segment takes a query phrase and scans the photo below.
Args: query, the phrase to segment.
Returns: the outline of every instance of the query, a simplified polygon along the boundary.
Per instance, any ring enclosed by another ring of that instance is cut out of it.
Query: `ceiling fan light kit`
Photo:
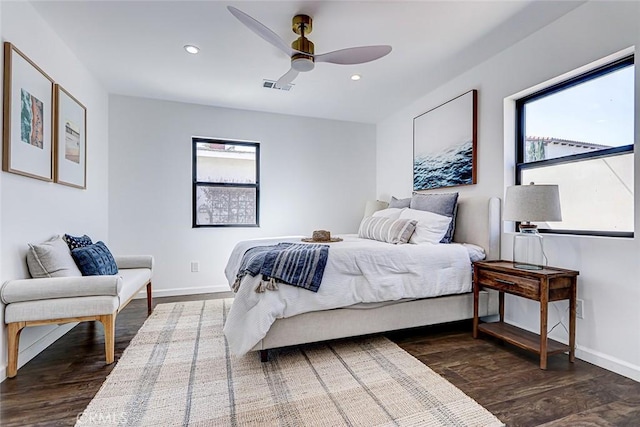
[[[307,15],[295,15],[292,20],[292,31],[299,36],[289,47],[278,35],[258,21],[233,6],[227,6],[228,10],[242,23],[262,38],[288,55],[291,61],[291,69],[279,78],[275,85],[278,88],[288,85],[295,79],[300,72],[307,72],[313,70],[316,62],[324,62],[342,65],[351,65],[364,63],[379,59],[391,52],[392,47],[387,45],[353,47],[316,55],[313,43],[306,37],[313,29],[312,18]]]

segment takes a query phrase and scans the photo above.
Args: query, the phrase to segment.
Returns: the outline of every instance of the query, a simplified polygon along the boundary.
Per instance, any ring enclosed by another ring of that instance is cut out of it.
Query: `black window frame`
[[[525,109],[526,104],[569,88],[630,66],[634,66],[634,54],[625,57],[604,65],[516,100],[516,152],[515,182],[517,186],[523,183],[521,178],[523,170],[576,162],[592,159],[617,156],[634,152],[634,144],[591,152],[575,154],[562,157],[525,163],[526,116]],[[537,228],[540,233],[557,234],[583,235],[594,236],[634,238],[634,232],[559,229]],[[520,224],[516,222],[516,229]]]
[[[215,138],[197,137],[192,137],[192,228],[243,227],[241,228],[260,227],[260,150],[260,142],[255,142],[228,140]],[[256,173],[256,183],[233,183],[205,182],[197,180],[197,143],[220,144],[255,147]],[[255,189],[256,195],[255,220],[255,224],[197,224],[197,191],[198,187],[224,187],[247,188]]]

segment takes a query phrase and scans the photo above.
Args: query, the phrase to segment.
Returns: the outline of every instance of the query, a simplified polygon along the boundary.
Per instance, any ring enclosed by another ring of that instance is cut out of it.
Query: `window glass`
[[[628,154],[553,165],[537,168],[522,170],[522,183],[534,182],[538,184],[559,184],[562,218],[562,222],[536,223],[541,229],[607,232],[634,232],[633,160],[633,152]]]
[[[196,194],[197,204],[197,225],[219,225],[238,224],[251,225],[256,223],[256,190],[252,188],[222,187],[212,186],[198,186]]]
[[[634,67],[630,66],[609,73],[526,103],[524,107],[526,120],[525,162],[538,161],[634,144]]]
[[[256,147],[250,146],[241,146],[230,144],[197,143],[197,181],[202,182],[237,183],[256,183]]]

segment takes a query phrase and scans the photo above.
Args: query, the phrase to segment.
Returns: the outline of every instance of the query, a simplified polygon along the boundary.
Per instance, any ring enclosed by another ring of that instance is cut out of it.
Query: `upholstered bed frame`
[[[266,361],[268,357],[268,349],[307,343],[383,332],[442,323],[473,318],[473,292],[469,293],[386,304],[359,304],[355,307],[311,312],[276,320],[266,335],[252,350],[260,351],[261,360]],[[500,198],[463,198],[458,200],[458,208],[454,241],[472,243],[485,248],[487,259],[498,259],[500,255],[500,233],[501,217]],[[479,308],[479,316],[498,314],[498,302],[497,293],[482,291],[480,295]]]

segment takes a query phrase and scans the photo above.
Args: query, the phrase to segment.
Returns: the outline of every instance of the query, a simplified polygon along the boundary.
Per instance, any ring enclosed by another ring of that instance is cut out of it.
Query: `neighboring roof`
[[[527,141],[538,142],[542,142],[546,144],[563,145],[588,149],[599,150],[603,149],[612,148],[612,146],[591,143],[552,137],[545,137],[527,136],[526,139]]]

